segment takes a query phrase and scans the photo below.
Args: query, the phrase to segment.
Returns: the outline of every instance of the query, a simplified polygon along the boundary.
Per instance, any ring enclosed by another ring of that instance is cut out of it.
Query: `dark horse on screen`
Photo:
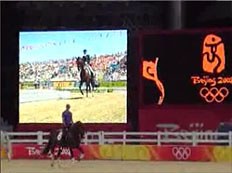
[[[82,58],[78,57],[77,59],[76,57],[77,68],[78,66],[78,71],[80,71],[80,80],[79,89],[82,95],[83,95],[83,92],[81,88],[84,82],[86,85],[86,95],[88,98],[88,92],[94,91],[95,81],[94,83],[94,78],[91,74],[91,72],[85,64],[84,60]]]
[[[84,152],[80,145],[81,143],[81,141],[84,136],[85,132],[83,124],[79,121],[75,122],[77,123],[72,124],[67,133],[65,137],[61,137],[63,136],[62,132],[63,132],[61,129],[55,130],[50,133],[49,140],[47,144],[42,153],[42,154],[46,154],[50,153],[51,155],[52,161],[51,166],[54,166],[54,160],[59,159],[61,153],[64,148],[68,148],[70,151],[72,161],[73,160],[75,160],[74,156],[73,151],[72,149],[76,148],[77,149],[80,151],[79,160],[83,158],[84,156]],[[56,147],[58,147],[58,153],[56,156],[54,152]]]

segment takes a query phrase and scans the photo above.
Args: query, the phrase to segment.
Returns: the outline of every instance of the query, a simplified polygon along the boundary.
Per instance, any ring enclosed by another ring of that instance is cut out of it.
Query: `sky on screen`
[[[40,61],[55,60],[70,58],[84,55],[82,50],[87,49],[88,54],[91,56],[96,55],[115,54],[115,53],[127,51],[127,30],[100,30],[96,31],[59,31],[37,32],[19,32],[19,55],[20,63]]]

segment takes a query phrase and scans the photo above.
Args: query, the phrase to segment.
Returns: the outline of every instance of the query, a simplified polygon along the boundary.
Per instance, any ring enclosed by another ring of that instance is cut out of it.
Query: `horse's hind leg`
[[[52,158],[51,167],[55,166],[54,165],[54,158],[55,160],[54,153],[54,147],[52,147],[51,152],[51,160]]]
[[[91,82],[91,85],[92,89],[91,87],[92,97],[94,97],[94,82]]]
[[[89,89],[92,94],[92,98],[94,96],[93,91],[94,93],[94,84],[93,80],[90,80],[90,82]]]
[[[86,87],[86,97],[88,97],[88,87]]]

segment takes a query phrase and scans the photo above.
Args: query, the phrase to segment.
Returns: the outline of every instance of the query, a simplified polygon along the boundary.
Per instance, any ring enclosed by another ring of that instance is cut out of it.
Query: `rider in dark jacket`
[[[83,56],[83,60],[85,63],[85,64],[89,69],[91,73],[92,77],[95,77],[95,74],[90,64],[90,57],[87,53],[87,51],[85,48],[83,51],[84,55]]]

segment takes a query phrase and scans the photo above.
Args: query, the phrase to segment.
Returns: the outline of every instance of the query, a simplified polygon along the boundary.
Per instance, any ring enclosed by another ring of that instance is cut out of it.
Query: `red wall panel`
[[[182,105],[174,106],[176,105],[164,106],[161,107],[153,105],[155,106],[141,108],[139,111],[139,130],[142,131],[215,131],[221,121],[222,122],[229,121],[232,117],[232,110],[231,105],[216,105],[218,106],[208,105],[196,106]]]

